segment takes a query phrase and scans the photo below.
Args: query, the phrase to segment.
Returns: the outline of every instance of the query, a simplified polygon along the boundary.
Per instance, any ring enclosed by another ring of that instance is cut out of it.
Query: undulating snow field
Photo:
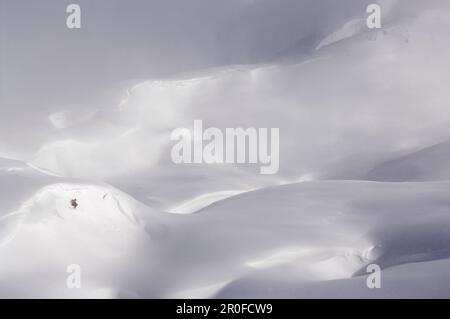
[[[227,65],[160,79],[137,80],[121,91],[115,105],[93,106],[87,111],[67,104],[45,114],[41,127],[32,129],[47,134],[27,151],[5,138],[0,146],[0,298],[420,298],[450,298],[450,4],[445,1],[423,2],[406,14],[407,1],[383,1],[389,11],[382,30],[370,30],[365,27],[365,11],[358,17],[352,16],[318,39],[310,49],[296,54],[296,46],[280,57],[252,64]],[[280,127],[280,171],[274,175],[261,175],[255,165],[210,164],[173,164],[170,158],[172,130],[179,127],[192,128],[194,119],[202,119],[205,125],[218,128],[237,127]],[[81,289],[67,288],[67,266],[73,264],[81,266]],[[366,284],[370,263],[381,266],[381,289],[369,289]],[[77,198],[79,207],[74,210],[70,205],[71,198]]]

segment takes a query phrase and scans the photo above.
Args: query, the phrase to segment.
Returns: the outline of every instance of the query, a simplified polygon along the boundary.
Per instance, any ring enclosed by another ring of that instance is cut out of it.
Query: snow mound
[[[208,297],[254,297],[265,296],[265,292],[274,286],[274,293],[266,296],[287,296],[293,298],[303,296],[305,292],[300,288],[314,284],[319,286],[324,285],[323,296],[333,296],[335,282],[342,281],[341,286],[361,285],[358,290],[368,290],[365,281],[368,274],[365,267],[375,262],[388,274],[394,271],[397,276],[396,283],[400,286],[402,278],[407,278],[415,285],[422,282],[422,278],[414,278],[415,263],[423,263],[427,274],[433,282],[450,277],[443,272],[432,273],[436,261],[450,259],[450,237],[447,231],[450,226],[450,217],[447,213],[449,183],[384,183],[360,181],[320,181],[278,186],[245,193],[218,201],[196,213],[188,216],[172,215],[170,233],[161,246],[163,253],[157,257],[170,278],[149,272],[142,275],[153,288],[138,287],[142,296],[149,295],[194,297],[199,291],[208,292]],[[387,296],[397,291],[396,297],[409,296],[409,291],[394,285],[393,290],[383,292]],[[394,269],[404,269],[401,275]],[[424,294],[431,292],[424,289]]]
[[[0,223],[0,280],[2,287],[0,297],[89,298],[113,298],[124,294],[120,287],[127,279],[129,266],[146,254],[135,250],[143,244],[150,251],[158,235],[165,232],[165,226],[150,207],[144,205],[128,195],[109,185],[76,180],[65,179],[45,174],[22,163],[2,161],[4,170],[0,175],[0,184],[10,186],[12,196],[7,196],[7,187],[2,194],[8,201],[1,202]],[[83,271],[84,285],[82,291],[69,289],[66,285],[67,267],[73,264],[79,265]],[[75,209],[69,204],[72,198],[77,198],[79,206]],[[9,166],[23,168],[20,170],[5,169]]]
[[[93,185],[59,183],[47,186],[42,189],[22,206],[19,213],[28,214],[27,218],[38,221],[41,221],[56,216],[60,218],[70,218],[74,216],[85,216],[84,221],[89,224],[97,217],[102,217],[103,220],[107,219],[114,223],[122,222],[126,220],[137,225],[138,221],[133,212],[134,207],[130,199],[109,187]],[[70,202],[71,198],[76,198],[79,205],[76,209],[71,207]]]
[[[280,296],[299,297],[321,292],[325,296],[336,296],[339,290],[336,286],[365,290],[366,266],[372,263],[379,264],[385,274],[394,278],[395,284],[381,296],[410,296],[409,292],[400,287],[403,277],[418,286],[424,279],[415,277],[418,262],[432,282],[449,279],[443,265],[450,259],[450,216],[447,212],[449,182],[387,183],[360,181],[318,181],[276,186],[248,192],[218,200],[188,216],[176,214],[157,214],[130,196],[108,185],[48,177],[53,182],[35,187],[17,209],[2,213],[0,221],[0,281],[3,287],[2,296],[61,297],[69,298],[88,297],[114,298],[119,297],[237,297]],[[72,263],[83,268],[84,291],[67,290],[65,268]],[[20,176],[8,173],[11,179],[19,190]],[[74,210],[70,205],[71,198],[77,198],[80,206]],[[436,288],[422,291],[426,293],[446,295]],[[44,181],[42,175],[26,179]]]
[[[450,236],[448,232],[450,225],[450,216],[447,212],[449,183],[383,183],[348,181],[330,182],[326,181],[276,187],[242,195],[235,199],[222,201],[203,212],[222,216],[221,223],[225,223],[223,215],[235,219],[236,225],[246,225],[234,228],[236,241],[234,245],[234,255],[248,260],[245,264],[253,270],[244,272],[215,295],[220,298],[279,297],[293,298],[310,297],[357,297],[359,292],[366,297],[401,297],[442,295],[448,297],[448,289],[443,285],[423,289],[422,293],[409,291],[409,286],[419,286],[427,281],[437,283],[441,280],[448,283],[450,275],[444,270],[450,259]],[[367,275],[366,266],[373,263],[378,264],[383,270],[383,283],[390,279],[389,289],[382,289],[374,293],[369,292],[365,282]],[[244,207],[253,213],[245,214],[239,207]],[[214,233],[219,233],[224,226],[216,226]],[[424,273],[416,277],[418,267]],[[338,287],[345,287],[342,292]],[[408,285],[402,286],[406,280]]]

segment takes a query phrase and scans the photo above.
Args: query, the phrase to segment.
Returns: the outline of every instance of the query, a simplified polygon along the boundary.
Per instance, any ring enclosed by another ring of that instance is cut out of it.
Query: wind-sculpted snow
[[[190,128],[195,119],[202,119],[205,125],[218,128],[235,127],[280,127],[280,174],[265,180],[273,185],[285,180],[292,182],[309,173],[325,179],[331,170],[348,173],[338,178],[355,178],[355,167],[364,166],[367,170],[372,166],[388,160],[390,154],[423,148],[448,138],[450,97],[446,93],[450,75],[442,70],[450,68],[448,60],[450,20],[448,14],[442,11],[429,10],[422,13],[419,17],[386,25],[383,31],[365,31],[304,57],[287,61],[221,68],[176,78],[144,81],[132,86],[117,105],[101,108],[81,125],[74,124],[70,129],[61,129],[60,138],[42,145],[33,158],[32,163],[64,176],[124,181],[131,175],[150,175],[161,174],[168,177],[174,166],[170,160],[171,134],[175,128]],[[223,175],[225,171],[238,175],[242,170],[251,176],[259,173],[252,167],[229,166],[226,170],[219,166],[202,167],[204,174]],[[178,178],[186,178],[196,172],[197,167],[185,166]],[[235,190],[234,185],[224,185],[211,191]],[[433,57],[433,63],[423,63],[429,55]],[[162,197],[170,196],[171,185]],[[207,193],[206,186],[197,196]],[[143,187],[151,185],[149,180]]]
[[[217,192],[209,193],[202,195],[182,204],[175,207],[169,210],[169,212],[179,214],[189,214],[197,212],[214,203],[230,197],[234,196],[238,194],[244,193],[247,191],[223,191],[221,192]]]
[[[216,36],[232,47],[220,53],[231,57],[217,63],[220,67],[167,77],[129,81],[129,88],[113,94],[116,104],[88,100],[89,107],[64,102],[52,107],[32,101],[39,110],[30,141],[16,142],[29,133],[13,134],[0,142],[0,155],[24,160],[0,159],[0,297],[63,298],[307,298],[311,297],[342,298],[450,298],[450,165],[450,115],[448,87],[450,80],[450,18],[448,1],[381,1],[387,10],[382,30],[369,30],[354,4],[369,1],[348,0],[342,9],[335,1],[327,1],[332,10],[319,19],[300,21],[295,10],[310,3],[302,18],[322,9],[317,1],[239,1],[235,25]],[[191,127],[195,119],[213,128],[278,128],[280,135],[279,173],[261,176],[257,167],[249,164],[177,164],[171,161],[172,131]],[[268,12],[284,16],[287,21],[298,21],[299,31],[292,30],[283,22],[269,34],[260,28]],[[82,272],[82,289],[68,289],[67,280],[69,265],[78,265]],[[381,289],[367,288],[367,265],[381,266]],[[226,61],[251,61],[243,65],[229,65]],[[235,29],[243,32],[242,37],[232,34]],[[182,49],[173,56],[186,54]],[[78,207],[70,204],[76,198]]]
[[[216,202],[191,215],[160,214],[110,186],[66,181],[51,184],[40,188],[14,212],[2,214],[0,282],[9,290],[2,290],[2,296],[58,297],[152,297],[279,296],[300,297],[309,296],[305,287],[313,287],[310,296],[320,291],[326,296],[336,296],[336,284],[348,287],[361,284],[357,291],[367,289],[363,280],[367,275],[365,268],[368,264],[377,263],[399,284],[395,297],[410,296],[409,292],[399,285],[406,276],[412,285],[418,285],[424,278],[412,276],[417,269],[414,263],[421,262],[431,281],[448,280],[447,272],[433,272],[439,260],[449,260],[450,256],[450,216],[447,212],[450,201],[448,197],[449,182],[409,183],[387,183],[356,181],[332,181],[308,182],[272,187],[240,194]],[[76,292],[65,288],[64,271],[66,264],[79,263],[85,270],[86,289]],[[68,203],[73,196],[78,198],[80,206],[75,210]],[[271,286],[275,295],[264,293]],[[343,296],[354,295],[349,291],[343,291]],[[428,290],[424,290],[423,297],[427,297]],[[43,284],[47,289],[36,289]],[[246,289],[238,288],[242,283]]]
[[[139,243],[151,249],[152,238],[156,238],[165,231],[165,227],[153,213],[151,208],[146,207],[129,196],[106,184],[97,184],[85,181],[64,179],[44,174],[22,164],[22,170],[10,170],[0,176],[0,183],[6,183],[13,190],[15,197],[10,197],[7,207],[3,202],[0,218],[0,281],[2,285],[1,297],[113,297],[118,295],[118,282],[123,278],[114,274],[125,270],[128,261],[132,260]],[[74,263],[88,266],[89,270],[87,276],[93,280],[81,295],[67,289],[64,278],[67,266]],[[71,198],[77,198],[80,205],[75,210],[70,204]],[[43,283],[47,288],[37,288]],[[22,180],[28,175],[26,182]],[[26,170],[25,177],[22,171]]]

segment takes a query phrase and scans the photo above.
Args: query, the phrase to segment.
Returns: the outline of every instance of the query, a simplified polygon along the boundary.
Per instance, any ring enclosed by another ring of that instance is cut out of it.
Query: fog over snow
[[[0,298],[450,298],[450,96],[447,89],[450,82],[450,2],[443,0],[319,0],[220,0],[78,1],[82,11],[82,28],[74,31],[66,27],[66,3],[54,0],[34,2],[0,0]],[[192,131],[195,120],[202,120],[204,128],[279,128],[279,169],[276,174],[260,174],[260,164],[175,164],[171,158],[172,132],[179,127]],[[382,29],[368,29],[366,6],[376,2],[382,9]],[[67,287],[68,265],[80,265],[82,288]],[[381,267],[381,288],[368,289],[368,264]],[[79,206],[75,210],[69,202],[76,197]]]

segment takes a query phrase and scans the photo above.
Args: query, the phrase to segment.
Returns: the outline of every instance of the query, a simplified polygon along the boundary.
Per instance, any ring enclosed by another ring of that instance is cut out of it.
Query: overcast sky
[[[320,33],[332,28],[347,17],[364,11],[364,1],[358,0],[334,1],[294,0],[269,1],[261,0],[191,0],[187,1],[167,0],[116,0],[76,1],[82,7],[82,30],[67,30],[65,7],[71,2],[56,0],[31,1],[15,0],[1,0],[1,35],[2,104],[28,108],[30,102],[44,109],[59,108],[63,100],[79,103],[86,99],[102,95],[102,90],[110,91],[123,81],[142,78],[155,78],[212,66],[233,63],[252,63],[273,57],[306,39],[307,45],[311,45],[311,37],[320,37]]]
[[[25,1],[21,0],[0,0],[0,132],[3,144],[26,147],[45,136],[49,113],[69,107],[83,110],[118,102],[125,86],[139,79],[159,78],[216,66],[262,62],[293,54],[306,52],[315,46],[318,41],[350,18],[365,16],[365,9],[370,0],[173,0],[85,0],[71,1],[80,4],[82,11],[82,29],[69,31],[66,26],[66,6],[72,2],[57,0]],[[420,1],[406,1],[415,8]],[[400,12],[409,12],[405,6]]]

